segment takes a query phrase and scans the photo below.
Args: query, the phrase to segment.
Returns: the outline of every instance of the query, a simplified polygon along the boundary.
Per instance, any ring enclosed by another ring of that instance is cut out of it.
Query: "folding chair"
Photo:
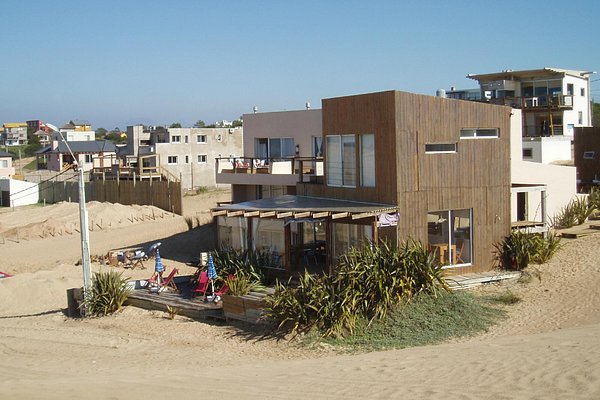
[[[163,279],[161,275],[155,272],[150,279],[148,279],[146,286],[150,288],[154,287],[158,287],[158,292],[161,292],[165,290],[169,287],[175,291],[179,291],[178,290],[174,282],[174,277],[178,272],[177,268],[173,268],[173,269],[166,278]]]

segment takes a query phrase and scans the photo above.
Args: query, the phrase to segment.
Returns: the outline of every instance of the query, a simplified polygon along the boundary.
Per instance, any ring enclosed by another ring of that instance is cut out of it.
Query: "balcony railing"
[[[514,97],[494,98],[489,100],[491,104],[511,106],[512,108],[527,109],[573,109],[573,95],[562,95],[550,96],[544,95],[542,96]]]
[[[234,157],[236,158],[216,158],[216,168],[217,174],[231,173],[232,174],[259,174],[282,175],[297,175],[300,182],[315,182],[322,180],[323,172],[323,158],[300,157],[279,158]]]

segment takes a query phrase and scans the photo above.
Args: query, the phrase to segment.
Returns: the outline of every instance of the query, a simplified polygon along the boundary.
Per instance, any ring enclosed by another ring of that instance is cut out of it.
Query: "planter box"
[[[226,319],[234,319],[255,324],[259,322],[266,304],[264,300],[265,294],[252,293],[251,294],[242,296],[235,296],[226,294],[222,296],[223,311]]]

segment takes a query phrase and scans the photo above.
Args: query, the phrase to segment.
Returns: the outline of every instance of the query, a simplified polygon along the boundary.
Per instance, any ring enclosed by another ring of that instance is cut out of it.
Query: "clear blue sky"
[[[238,117],[256,106],[262,111],[301,109],[307,100],[317,109],[322,98],[393,89],[433,95],[438,88],[475,87],[475,82],[465,78],[466,74],[549,67],[600,71],[600,40],[599,35],[600,1],[448,1],[326,1],[227,1],[143,0],[63,1],[1,0],[0,5],[0,123],[38,118],[60,126],[70,119],[87,119],[96,127],[111,129],[136,123],[163,124],[179,122],[188,127],[200,118],[208,123]],[[592,95],[600,99],[600,81],[592,83]]]

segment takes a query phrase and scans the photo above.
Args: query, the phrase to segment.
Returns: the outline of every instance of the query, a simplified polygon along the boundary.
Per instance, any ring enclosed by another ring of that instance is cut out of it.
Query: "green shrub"
[[[122,273],[111,270],[108,272],[98,272],[93,274],[90,288],[84,300],[87,315],[106,315],[118,311],[127,299],[131,291],[127,283],[127,279],[122,277]]]
[[[555,232],[549,232],[545,238],[543,235],[535,233],[527,233],[519,231],[512,231],[510,235],[505,238],[500,242],[495,244],[495,255],[499,267],[515,270],[521,270],[527,267],[530,262],[535,263],[543,263],[549,261],[555,253],[561,247],[560,238]]]
[[[279,323],[280,327],[288,326],[293,332],[317,328],[323,336],[340,336],[353,331],[359,318],[364,318],[370,322],[385,317],[391,308],[410,299],[416,294],[422,292],[430,292],[436,294],[439,288],[447,288],[443,276],[441,267],[435,256],[427,251],[421,243],[410,240],[396,249],[383,242],[376,245],[370,244],[359,249],[354,247],[345,255],[341,257],[332,275],[312,276],[305,271],[299,278],[297,287],[293,288],[278,285],[274,294],[268,298],[268,305],[272,315]]]
[[[588,201],[588,197],[577,197],[571,201],[573,210],[577,224],[583,224],[587,219],[593,211],[594,209]]]
[[[577,224],[577,214],[573,206],[572,201],[559,210],[557,214],[552,218],[550,218],[550,222],[551,226],[555,229],[563,229],[572,227]]]
[[[243,272],[238,272],[237,275],[230,275],[224,280],[229,289],[228,294],[236,296],[240,296],[245,295],[251,292],[260,292],[265,290],[264,285],[257,281],[252,279],[250,276]]]
[[[243,251],[230,249],[214,250],[210,253],[213,257],[213,260],[217,269],[218,276],[226,277],[230,275],[237,276],[244,273],[250,280],[265,284],[265,278],[260,268],[259,269],[261,253],[251,251]]]

